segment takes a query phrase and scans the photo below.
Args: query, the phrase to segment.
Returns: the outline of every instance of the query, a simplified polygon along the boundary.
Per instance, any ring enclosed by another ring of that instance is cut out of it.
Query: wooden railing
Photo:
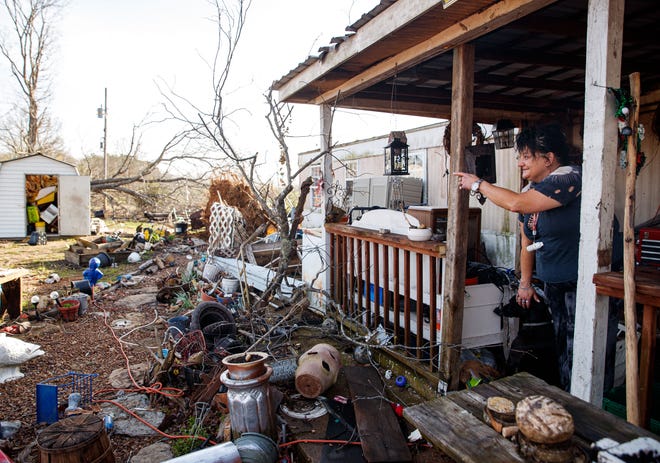
[[[442,294],[442,260],[446,254],[446,243],[431,241],[417,242],[409,240],[406,236],[389,233],[383,233],[335,223],[324,225],[330,236],[330,291],[335,301],[341,305],[348,316],[358,320],[370,329],[374,329],[381,324],[394,336],[395,344],[402,344],[421,361],[427,362],[432,371],[437,369],[438,339],[440,324],[440,314],[438,296]]]

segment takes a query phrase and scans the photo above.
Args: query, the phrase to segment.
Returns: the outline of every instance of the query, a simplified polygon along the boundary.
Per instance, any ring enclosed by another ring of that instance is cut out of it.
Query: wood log
[[[624,283],[624,314],[626,330],[625,335],[626,357],[626,404],[627,420],[636,425],[641,425],[639,395],[639,375],[635,299],[635,247],[634,224],[636,168],[637,158],[637,140],[640,93],[640,73],[634,73],[629,76],[633,104],[629,122],[632,132],[627,141],[627,163],[625,187],[625,202],[623,232],[624,236],[624,267],[623,271]]]

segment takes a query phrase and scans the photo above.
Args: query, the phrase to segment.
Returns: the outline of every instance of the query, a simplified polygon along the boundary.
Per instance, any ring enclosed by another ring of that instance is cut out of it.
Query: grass
[[[30,271],[30,276],[23,278],[24,308],[30,306],[28,295],[43,292],[42,283],[51,273],[57,273],[65,283],[51,288],[59,291],[68,287],[70,281],[83,279],[83,272],[86,268],[71,263],[65,260],[64,253],[71,245],[76,243],[76,238],[49,237],[47,244],[32,246],[28,244],[28,238],[21,240],[0,240],[0,268],[23,268]],[[100,270],[105,274],[100,281],[113,283],[117,277],[135,270],[135,264],[118,263],[117,267],[104,267]],[[106,222],[110,230],[123,230],[122,240],[131,239],[136,228],[141,223],[120,223],[114,224]],[[143,258],[147,258],[146,254]]]

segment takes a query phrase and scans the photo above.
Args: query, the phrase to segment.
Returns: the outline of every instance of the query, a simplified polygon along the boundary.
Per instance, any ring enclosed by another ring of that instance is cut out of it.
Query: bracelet
[[[521,286],[520,285],[518,289],[526,290],[531,289],[532,289],[532,286],[525,287]]]

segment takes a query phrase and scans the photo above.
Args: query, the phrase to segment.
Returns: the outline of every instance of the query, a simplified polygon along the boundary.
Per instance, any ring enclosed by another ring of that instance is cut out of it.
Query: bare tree
[[[24,155],[40,152],[47,154],[56,154],[61,151],[62,142],[56,132],[56,128],[47,111],[47,103],[50,98],[48,68],[48,62],[53,50],[54,40],[52,27],[62,7],[61,0],[4,0],[4,10],[8,13],[13,35],[0,38],[0,52],[8,62],[11,73],[18,87],[22,102],[14,107],[14,111],[6,117],[0,135],[0,143],[13,154]]]
[[[265,299],[280,286],[292,257],[296,252],[296,232],[301,221],[303,208],[312,183],[310,178],[300,180],[307,168],[326,153],[322,152],[302,166],[295,168],[289,153],[287,138],[292,109],[288,104],[277,102],[271,92],[265,95],[268,111],[266,116],[270,129],[280,148],[280,172],[269,179],[260,179],[260,159],[258,153],[243,154],[234,144],[226,128],[237,111],[226,107],[224,97],[228,83],[234,55],[246,22],[251,0],[238,0],[232,1],[214,0],[215,18],[218,26],[217,49],[211,65],[213,82],[214,100],[210,110],[204,110],[195,106],[183,96],[176,94],[170,89],[169,93],[161,92],[168,101],[168,110],[174,119],[187,123],[190,128],[189,135],[209,141],[219,154],[248,184],[254,197],[270,220],[277,226],[281,241],[281,250],[277,273],[260,299]],[[300,191],[291,220],[287,209],[292,201],[293,193],[298,187],[300,182]]]

